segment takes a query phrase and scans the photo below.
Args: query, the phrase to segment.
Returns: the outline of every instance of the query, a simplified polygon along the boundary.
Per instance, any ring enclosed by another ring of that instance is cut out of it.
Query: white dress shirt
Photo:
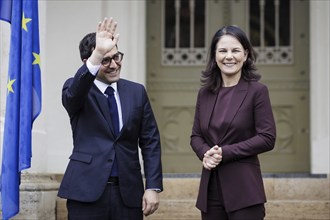
[[[123,126],[122,113],[120,98],[117,88],[117,83],[115,82],[110,85],[103,82],[95,78],[94,83],[103,94],[107,97],[106,93],[105,95],[105,91],[109,85],[110,86],[114,89],[114,94],[116,101],[118,110],[119,124],[119,132]],[[87,67],[89,70],[89,72],[95,76],[101,66],[101,64],[99,65],[92,65],[88,58],[86,63]]]

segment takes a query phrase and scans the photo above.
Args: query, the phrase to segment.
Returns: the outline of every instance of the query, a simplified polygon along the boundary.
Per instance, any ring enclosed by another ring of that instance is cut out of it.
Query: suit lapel
[[[108,101],[104,94],[99,90],[95,84],[93,84],[91,91],[91,95],[95,98],[96,102],[95,102],[98,106],[101,112],[101,113],[106,120],[108,124],[112,134],[114,135],[114,129],[113,131],[112,121],[109,108]]]
[[[199,106],[200,118],[200,122],[201,130],[204,134],[205,139],[207,143],[211,146],[213,146],[215,140],[214,140],[210,134],[209,129],[211,119],[214,109],[218,95],[218,91],[217,93],[212,92],[209,90],[205,90],[201,95],[199,99],[201,99],[200,102]]]
[[[203,112],[203,115],[206,117],[205,120],[201,120],[201,123],[205,123],[204,124],[204,125],[202,124],[202,127],[206,128],[206,131],[209,127],[211,118],[216,102],[218,95],[218,93],[214,93],[210,91],[208,91],[208,95],[207,95],[204,97],[201,98],[205,98],[205,106],[200,106],[200,108]],[[202,103],[204,103],[203,101]]]
[[[121,136],[122,131],[124,130],[126,126],[129,119],[130,112],[129,112],[131,108],[131,103],[129,91],[127,85],[124,80],[120,79],[117,83],[117,89],[119,93],[120,101],[121,105],[122,115],[123,126],[118,136],[118,137]]]
[[[217,143],[221,143],[221,142],[232,122],[239,109],[245,98],[247,94],[248,84],[249,83],[241,79],[237,85],[233,94],[231,100],[229,104],[230,108],[231,109],[227,111],[225,115],[225,120],[229,122],[230,123],[223,123],[226,124],[224,125],[219,133],[219,138]]]

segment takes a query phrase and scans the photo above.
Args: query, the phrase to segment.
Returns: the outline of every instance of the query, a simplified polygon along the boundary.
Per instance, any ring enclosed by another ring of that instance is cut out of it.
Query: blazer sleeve
[[[256,91],[253,92],[249,91],[254,94],[249,98],[246,101],[248,105],[252,106],[252,118],[246,116],[250,114],[249,110],[243,109],[236,114],[243,114],[244,111],[248,111],[248,114],[240,117],[238,116],[240,120],[235,123],[233,130],[230,134],[236,137],[231,140],[237,140],[242,139],[239,141],[235,141],[231,144],[227,144],[221,145],[223,152],[223,156],[222,163],[225,163],[256,155],[273,149],[275,144],[276,134],[276,129],[268,90],[266,86],[261,84],[258,84]],[[251,129],[243,129],[246,124],[251,124]],[[238,127],[242,126],[242,130],[235,130],[235,124],[237,128]]]
[[[78,70],[74,77],[69,79],[64,83],[62,91],[62,103],[71,118],[76,112],[80,110],[88,96],[88,93],[95,79],[95,76],[90,73],[86,65],[87,64],[83,64]]]
[[[196,154],[198,158],[202,161],[205,153],[211,148],[204,138],[205,136],[202,132],[200,120],[200,117],[201,113],[200,114],[201,108],[201,99],[202,89],[201,89],[198,94],[196,103],[194,120],[190,142],[190,144],[192,148]]]
[[[156,189],[163,190],[163,185],[162,181],[163,177],[162,175],[161,152],[161,147],[160,136],[157,124],[147,94],[143,86],[143,95],[144,99],[143,110],[143,115],[139,138],[139,145],[141,149],[144,164],[144,168],[146,183],[146,189]]]

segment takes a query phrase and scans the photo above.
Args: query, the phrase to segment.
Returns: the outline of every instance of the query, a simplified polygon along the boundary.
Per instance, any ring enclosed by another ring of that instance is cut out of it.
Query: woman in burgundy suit
[[[200,209],[203,220],[256,220],[263,219],[265,215],[264,204],[266,200],[259,161],[257,155],[273,149],[275,144],[276,129],[267,87],[259,82],[260,76],[256,71],[255,63],[256,55],[251,44],[245,34],[240,28],[233,26],[225,26],[216,32],[212,40],[209,52],[209,58],[206,70],[202,72],[201,82],[202,86],[198,94],[194,121],[191,138],[191,146],[203,165],[199,192],[196,205]]]

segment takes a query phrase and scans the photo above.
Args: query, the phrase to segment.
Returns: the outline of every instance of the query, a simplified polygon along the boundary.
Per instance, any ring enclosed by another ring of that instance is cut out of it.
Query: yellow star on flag
[[[22,28],[27,32],[28,32],[27,27],[27,23],[31,21],[33,19],[29,18],[25,18],[24,12],[23,11],[22,24]]]
[[[35,59],[32,64],[32,65],[36,65],[36,64],[40,65],[40,55],[36,53],[32,52],[33,55]]]
[[[15,79],[11,80],[10,81],[10,77],[7,84],[8,94],[10,92],[14,93],[14,91],[12,86],[15,81]]]

